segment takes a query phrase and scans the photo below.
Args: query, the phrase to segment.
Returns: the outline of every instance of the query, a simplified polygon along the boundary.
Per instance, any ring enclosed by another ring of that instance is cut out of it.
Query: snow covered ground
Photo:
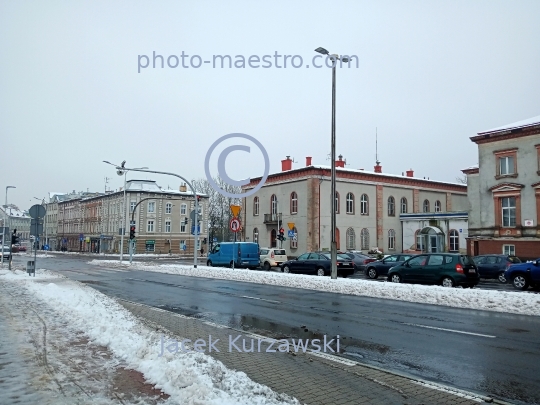
[[[91,264],[120,269],[128,268],[156,272],[189,276],[222,279],[306,289],[379,298],[392,299],[413,302],[492,311],[540,316],[540,294],[530,293],[473,289],[451,288],[410,284],[398,284],[387,282],[381,283],[359,279],[342,279],[332,280],[328,277],[260,271],[199,266],[195,270],[193,266],[174,264],[140,263],[133,262],[131,266],[127,263],[121,263],[111,260],[91,260]]]
[[[70,387],[85,393],[87,399],[77,403],[105,404],[112,403],[101,391],[111,382],[112,374],[119,365],[141,372],[148,383],[154,385],[170,397],[160,402],[166,404],[220,405],[237,404],[298,404],[297,400],[274,392],[269,388],[252,381],[244,373],[229,370],[222,363],[203,353],[166,352],[160,358],[160,343],[163,335],[147,327],[115,301],[91,288],[46,270],[38,270],[34,278],[21,271],[10,272],[3,269],[0,273],[0,294],[7,305],[6,297],[24,302],[6,314],[7,306],[2,309],[0,315],[15,320],[13,324],[2,326],[0,344],[9,348],[10,364],[17,369],[7,371],[8,375],[2,375],[0,366],[0,384],[14,380],[14,384],[8,393],[0,391],[0,400],[17,396],[16,390],[24,390],[27,381],[33,382],[33,390],[28,388],[27,398],[43,404],[59,404],[70,403],[71,399],[63,401],[57,389],[55,395],[54,384],[63,392]],[[37,369],[23,370],[22,364],[31,363],[32,354],[25,362],[18,361],[17,351],[35,345],[38,355],[34,360],[40,362],[41,375],[46,374],[39,382],[40,374]],[[32,310],[36,321],[36,336],[26,342],[17,337],[17,332],[26,326],[19,322],[31,315]],[[46,333],[41,336],[38,332],[46,325],[54,331],[46,343]],[[62,361],[62,352],[74,363],[67,366]],[[94,351],[91,356],[84,357],[77,350]],[[24,318],[13,314],[15,310],[28,312]],[[122,403],[150,403],[144,398],[139,398],[135,401]],[[57,350],[46,350],[46,345],[56,345]],[[79,379],[76,371],[79,365]],[[173,339],[165,335],[164,339]]]

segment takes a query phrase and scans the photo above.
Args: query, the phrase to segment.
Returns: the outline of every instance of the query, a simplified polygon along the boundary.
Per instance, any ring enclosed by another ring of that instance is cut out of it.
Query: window
[[[449,241],[450,251],[453,252],[458,252],[459,250],[459,234],[457,230],[453,229],[451,229],[449,235]]]
[[[259,197],[255,197],[254,199],[253,206],[253,214],[254,216],[258,216],[259,214]]]
[[[428,213],[426,212],[430,212],[430,204],[429,200],[425,199],[427,200],[424,200],[423,205],[423,212]]]
[[[346,232],[346,249],[349,250],[355,250],[356,248],[355,232],[353,228],[351,227],[349,227]]]
[[[154,222],[153,220],[149,220],[147,223],[147,232],[154,232]]]
[[[503,222],[502,227],[512,227],[516,226],[516,197],[505,197],[501,199],[502,205],[502,214]]]
[[[154,213],[155,211],[155,202],[148,202],[148,213]]]
[[[291,214],[296,214],[298,211],[298,197],[296,192],[292,192],[291,194],[290,201],[290,210]]]
[[[277,198],[275,194],[274,193],[271,197],[271,214],[277,214],[277,205],[278,203]]]
[[[391,229],[388,232],[388,249],[390,250],[394,250],[395,248],[395,230]]]
[[[427,263],[428,256],[417,256],[415,257],[414,257],[407,262],[410,266],[418,267],[421,266],[425,266]]]
[[[186,229],[187,225],[185,219],[182,219],[180,225],[180,233],[186,233]]]
[[[354,196],[353,194],[349,192],[346,196],[346,213],[349,214],[354,214]]]
[[[445,261],[443,256],[441,255],[431,255],[429,258],[429,262],[427,263],[431,266],[436,265],[442,265],[444,261]]]
[[[368,215],[369,209],[368,197],[366,194],[362,194],[360,202],[360,214],[363,215]]]
[[[172,205],[171,203],[167,203],[166,206],[165,212],[166,214],[170,214],[172,211]]]
[[[408,211],[408,203],[406,198],[402,196],[400,204],[401,206],[400,213],[407,213]]]
[[[420,230],[417,230],[416,233],[415,237],[416,241],[416,250],[419,251],[423,251],[423,237],[420,232]]]
[[[187,206],[184,202],[183,204],[181,204],[180,210],[180,214],[182,215],[186,215],[187,211]]]
[[[275,248],[273,247],[277,247],[277,240],[276,238],[277,234],[275,229],[272,229],[271,233],[270,234],[270,247]]]
[[[394,197],[390,196],[388,199],[388,216],[395,216],[395,202]]]
[[[502,175],[506,175],[513,174],[514,172],[514,157],[512,156],[505,156],[499,158],[499,174]]]
[[[259,233],[258,228],[254,228],[253,233],[253,241],[254,243],[258,243],[259,241]],[[257,199],[258,201],[258,197],[256,197]]]
[[[165,232],[170,233],[171,231],[171,221],[166,221],[165,224]]]
[[[360,237],[361,239],[361,250],[369,250],[369,232],[367,228],[363,228],[361,231]]]
[[[511,256],[515,256],[515,245],[503,245],[503,254]]]
[[[340,198],[339,194],[340,193],[336,192],[335,197],[335,211],[338,215],[339,214]]]
[[[180,240],[179,244],[180,250],[183,250],[184,246],[186,246],[186,241],[184,240]]]
[[[441,212],[441,203],[438,199],[435,203],[435,212]]]
[[[295,237],[290,238],[290,248],[293,249],[297,249],[298,247],[297,230],[297,228],[295,227],[293,228],[294,236]],[[285,254],[284,252],[283,254]]]

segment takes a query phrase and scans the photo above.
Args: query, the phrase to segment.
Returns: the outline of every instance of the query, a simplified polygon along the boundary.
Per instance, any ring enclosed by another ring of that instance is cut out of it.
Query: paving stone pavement
[[[203,339],[208,342],[208,336],[212,335],[212,340],[221,339],[215,346],[221,352],[205,352],[220,361],[230,369],[244,372],[254,381],[267,386],[280,393],[285,393],[298,399],[301,403],[311,405],[351,405],[355,404],[414,405],[439,405],[476,404],[484,401],[479,397],[475,397],[456,391],[449,391],[402,376],[387,372],[334,356],[318,356],[306,353],[265,353],[268,343],[258,342],[257,337],[263,337],[156,308],[140,304],[118,300],[123,306],[144,321],[157,325],[171,332],[179,342],[183,339],[189,339],[193,342],[198,339]],[[254,352],[248,353],[235,350],[229,351],[229,335],[234,337],[242,335],[235,343],[243,351],[242,340],[244,339],[247,349],[251,348],[251,339],[254,339]],[[277,350],[277,344],[272,347]]]

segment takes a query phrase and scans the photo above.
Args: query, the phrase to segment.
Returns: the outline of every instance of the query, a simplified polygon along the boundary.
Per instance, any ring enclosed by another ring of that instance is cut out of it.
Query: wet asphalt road
[[[71,278],[85,283],[108,295],[166,309],[218,323],[274,337],[318,338],[324,335],[331,337],[340,336],[342,354],[354,360],[388,369],[407,373],[433,381],[519,403],[540,403],[540,317],[526,316],[412,303],[247,283],[164,274],[134,270],[121,271],[107,270],[106,266],[89,265],[89,257],[65,256],[59,258],[38,258],[38,267],[57,271]],[[14,263],[23,263],[28,257],[14,257]]]

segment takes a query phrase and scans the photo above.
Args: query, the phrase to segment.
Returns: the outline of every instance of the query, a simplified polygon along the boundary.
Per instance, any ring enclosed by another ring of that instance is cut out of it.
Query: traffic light
[[[16,234],[17,230],[15,229],[14,228],[13,233],[11,239],[12,246],[13,245],[19,243],[19,238]]]
[[[188,220],[187,216],[184,220],[184,224],[187,225],[188,224]]]
[[[196,196],[197,200],[198,205],[200,203],[200,199],[201,199],[200,195],[198,195]]]
[[[282,228],[280,228],[279,232],[279,236],[280,236],[279,240],[283,241],[285,240],[284,235],[284,229]]]
[[[134,239],[135,238],[135,234],[136,228],[133,224],[130,228],[130,239]]]

